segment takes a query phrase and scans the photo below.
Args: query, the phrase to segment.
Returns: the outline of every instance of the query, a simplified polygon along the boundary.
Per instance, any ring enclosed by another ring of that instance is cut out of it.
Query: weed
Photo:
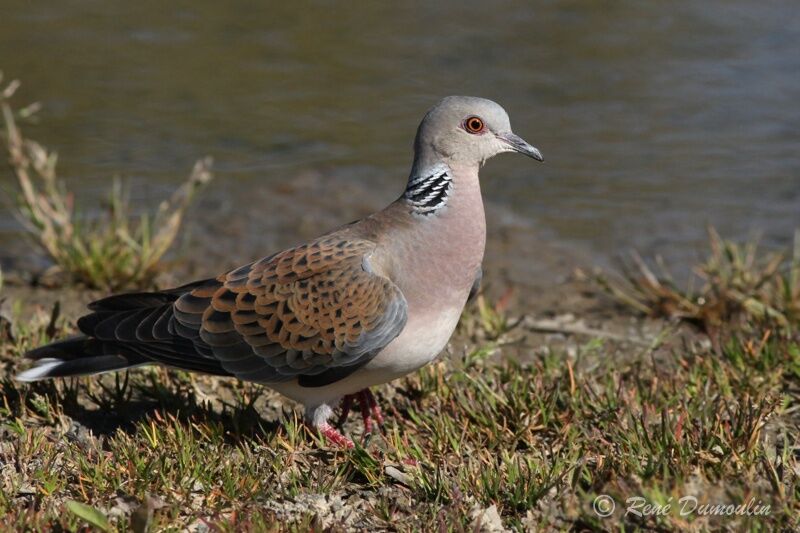
[[[795,234],[794,245],[790,251],[759,254],[758,241],[752,240],[743,244],[723,240],[713,228],[708,228],[710,247],[708,259],[694,269],[694,276],[685,289],[679,288],[659,257],[656,261],[660,269],[657,275],[635,251],[624,265],[622,278],[599,274],[595,279],[603,289],[617,300],[643,314],[656,317],[674,318],[694,324],[716,338],[722,330],[740,329],[749,325],[772,325],[783,331],[793,331],[800,322],[800,230]]]
[[[60,271],[73,281],[95,288],[110,290],[150,286],[159,270],[159,262],[176,238],[184,215],[197,191],[211,180],[211,159],[197,161],[187,181],[178,188],[169,199],[162,202],[153,215],[143,214],[134,222],[126,192],[119,181],[115,181],[110,193],[105,216],[91,221],[77,212],[73,195],[67,189],[64,181],[57,177],[57,155],[35,141],[25,138],[17,123],[17,118],[30,118],[40,108],[36,104],[15,112],[10,101],[20,84],[13,80],[0,93],[0,110],[4,122],[5,142],[10,164],[20,190],[14,211],[35,243],[47,253]]]

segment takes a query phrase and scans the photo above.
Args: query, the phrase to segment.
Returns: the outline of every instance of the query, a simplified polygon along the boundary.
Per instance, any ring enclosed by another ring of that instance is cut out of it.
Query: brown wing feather
[[[370,359],[400,333],[406,323],[406,302],[400,290],[388,279],[372,272],[367,261],[376,244],[365,240],[346,240],[334,234],[269,257],[219,276],[215,282],[196,288],[177,299],[174,304],[174,316],[180,326],[196,331],[226,370],[244,379],[278,381],[300,376],[316,376],[341,367],[356,368]]]

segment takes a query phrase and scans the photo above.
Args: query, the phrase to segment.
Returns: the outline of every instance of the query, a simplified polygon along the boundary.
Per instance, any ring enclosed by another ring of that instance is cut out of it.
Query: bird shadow
[[[113,385],[106,383],[90,384],[84,380],[69,379],[60,384],[53,381],[36,382],[28,385],[21,385],[10,380],[3,380],[0,390],[11,412],[22,412],[26,408],[45,418],[51,413],[61,412],[75,423],[98,436],[110,437],[120,432],[132,435],[138,432],[141,424],[151,420],[172,419],[182,424],[211,425],[220,427],[220,434],[228,443],[237,443],[245,439],[270,440],[280,429],[282,424],[278,420],[265,418],[256,406],[261,395],[258,388],[250,389],[257,392],[244,398],[214,398],[215,401],[199,399],[196,391],[187,386],[167,385],[156,379],[142,380],[129,380],[128,372],[115,376]]]

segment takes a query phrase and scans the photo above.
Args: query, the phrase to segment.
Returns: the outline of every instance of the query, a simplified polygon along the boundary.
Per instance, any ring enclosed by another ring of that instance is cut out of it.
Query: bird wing
[[[296,378],[305,386],[321,386],[345,377],[370,360],[403,330],[407,317],[407,304],[402,292],[391,280],[374,272],[368,260],[377,245],[369,240],[346,238],[335,233],[228,272],[216,278],[166,292],[112,296],[91,305],[94,314],[83,318],[79,325],[86,335],[110,341],[151,360],[189,369],[218,368],[214,372],[234,375],[242,379],[270,383]]]

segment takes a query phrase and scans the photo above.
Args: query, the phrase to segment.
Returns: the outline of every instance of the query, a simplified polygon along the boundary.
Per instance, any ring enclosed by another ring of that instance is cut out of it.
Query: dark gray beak
[[[497,134],[497,137],[502,141],[508,144],[512,150],[528,156],[541,162],[544,161],[543,157],[540,151],[520,137],[511,132]]]

